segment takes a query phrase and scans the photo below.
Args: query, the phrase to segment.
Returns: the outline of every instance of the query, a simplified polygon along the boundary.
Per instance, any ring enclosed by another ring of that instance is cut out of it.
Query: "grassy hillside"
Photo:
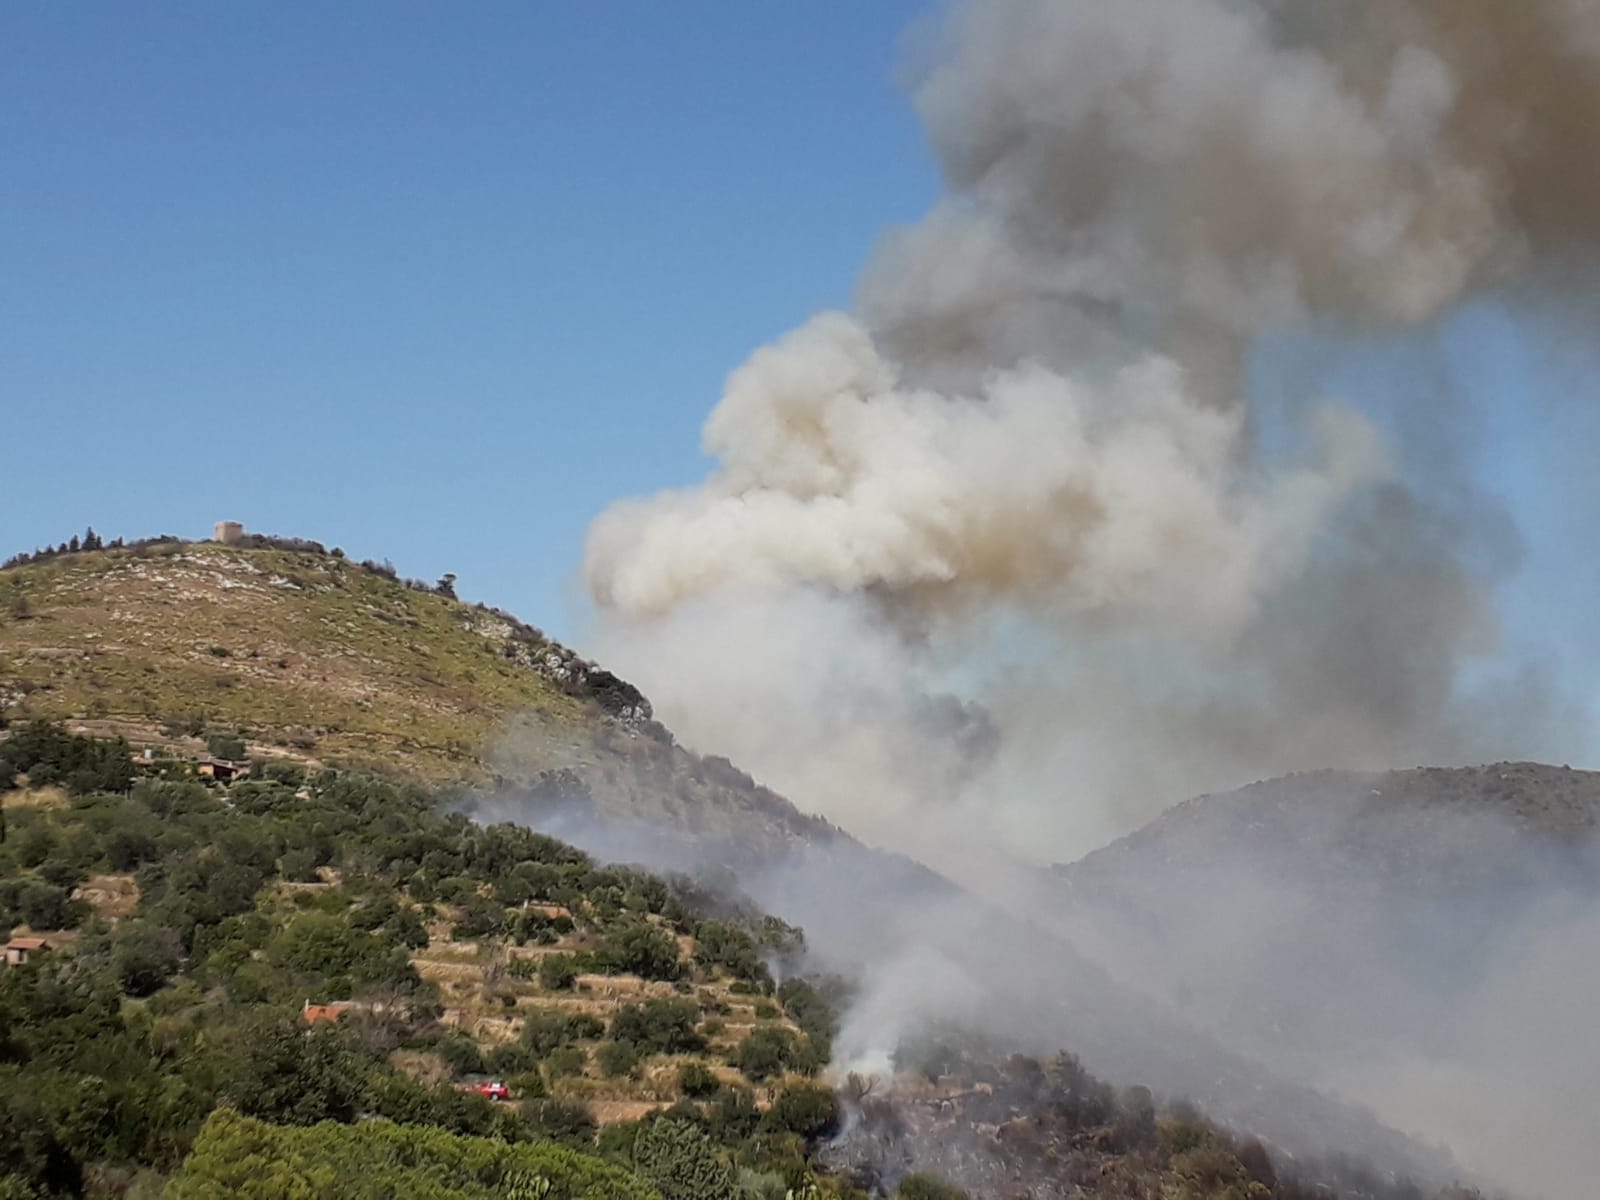
[[[576,666],[570,653],[505,620],[331,555],[179,543],[64,555],[0,572],[0,680],[6,680],[5,707],[10,713],[117,722],[148,738],[197,727],[242,728],[261,743],[332,761],[371,760],[402,767],[426,779],[482,778],[484,750],[504,719],[513,712],[536,718],[554,739],[581,737],[586,698],[578,688],[564,690],[559,672]]]
[[[356,766],[436,785],[507,784],[585,804],[610,817],[658,817],[699,836],[723,835],[751,849],[837,835],[724,761],[689,754],[650,718],[649,704],[634,688],[511,616],[398,580],[391,571],[311,548],[243,547],[160,541],[146,545],[53,555],[0,570],[0,719],[62,718],[75,728],[193,755],[204,753],[206,733],[242,733],[248,754],[274,756],[309,765]]]

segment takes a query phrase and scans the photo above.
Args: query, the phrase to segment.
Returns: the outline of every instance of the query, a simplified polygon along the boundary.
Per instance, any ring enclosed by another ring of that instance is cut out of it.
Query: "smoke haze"
[[[1600,775],[1526,764],[1366,775],[1323,772],[1278,780],[1180,806],[1138,833],[1057,872],[1034,897],[1034,908],[1123,982],[1174,1007],[1186,1020],[1279,1074],[1364,1102],[1392,1125],[1451,1145],[1460,1163],[1527,1196],[1582,1196],[1600,1167],[1600,1152],[1582,1130],[1596,1103],[1597,1060],[1590,1036],[1593,956],[1600,924],[1595,825],[1600,816]]]
[[[1523,561],[1517,525],[1469,450],[1483,419],[1441,364],[1397,403],[1323,393],[1318,378],[1259,370],[1263,358],[1300,337],[1354,359],[1398,343],[1419,360],[1443,364],[1440,330],[1474,302],[1524,313],[1557,339],[1587,337],[1600,206],[1600,6],[1580,0],[1117,0],[991,0],[961,4],[916,49],[911,93],[947,179],[947,196],[917,225],[888,233],[860,280],[855,314],[825,313],[755,353],[732,374],[703,431],[715,469],[699,486],[616,504],[593,523],[585,563],[602,658],[642,686],[687,745],[731,757],[774,788],[869,840],[908,852],[991,897],[1026,893],[1005,863],[1074,859],[1186,796],[1293,770],[1579,756],[1588,745],[1588,713],[1503,644],[1498,592]],[[1416,1071],[1409,1094],[1437,1098],[1442,1073]],[[1461,1023],[1522,1012],[1505,994]],[[1460,1078],[1489,1079],[1505,1065],[1480,1056]]]
[[[1600,204],[1589,115],[1600,113],[1594,9],[1581,3],[1273,3],[1007,1],[959,6],[923,49],[913,93],[949,182],[949,196],[919,225],[891,233],[861,280],[859,316],[828,312],[755,354],[732,375],[703,435],[718,468],[701,486],[616,505],[593,524],[585,565],[607,658],[638,679],[689,743],[726,752],[805,805],[871,833],[931,799],[982,808],[1007,848],[1065,858],[1190,793],[1304,766],[1369,766],[1570,753],[1583,721],[1527,667],[1464,674],[1499,650],[1495,587],[1520,561],[1516,529],[1456,453],[1475,417],[1446,383],[1422,388],[1392,420],[1307,389],[1249,386],[1249,356],[1269,339],[1311,329],[1358,353],[1365,339],[1408,334],[1426,348],[1435,323],[1469,298],[1532,288],[1541,262],[1591,244]],[[994,736],[988,763],[918,771],[949,756],[944,731],[921,728],[927,698],[949,693],[981,706]]]

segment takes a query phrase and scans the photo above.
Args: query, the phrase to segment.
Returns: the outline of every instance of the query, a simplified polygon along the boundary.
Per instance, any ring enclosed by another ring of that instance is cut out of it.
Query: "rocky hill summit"
[[[83,731],[127,737],[132,744],[197,751],[209,733],[242,737],[247,752],[309,765],[354,766],[468,792],[516,787],[541,800],[637,819],[655,814],[751,849],[838,837],[838,830],[805,814],[722,759],[691,754],[653,719],[649,702],[636,688],[506,612],[457,600],[448,578],[435,585],[401,579],[389,564],[356,563],[311,541],[246,536],[234,545],[161,539],[16,557],[0,573],[0,719],[58,718]]]

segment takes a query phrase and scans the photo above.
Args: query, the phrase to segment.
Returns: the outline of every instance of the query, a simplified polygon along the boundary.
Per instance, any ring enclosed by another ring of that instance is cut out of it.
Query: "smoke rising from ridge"
[[[1077,853],[1187,793],[1310,765],[1372,766],[1562,752],[1582,722],[1529,669],[1510,670],[1515,703],[1493,703],[1462,671],[1497,652],[1494,588],[1519,558],[1514,527],[1452,450],[1470,416],[1449,389],[1427,389],[1401,418],[1381,425],[1352,405],[1308,390],[1250,387],[1249,358],[1265,340],[1313,329],[1358,351],[1365,337],[1428,332],[1464,300],[1539,281],[1539,264],[1594,244],[1600,206],[1593,117],[1600,113],[1600,17],[1579,0],[1365,2],[999,0],[959,5],[923,53],[913,91],[950,192],[920,224],[889,234],[859,285],[859,315],[822,314],[734,371],[703,435],[718,467],[702,485],[614,506],[593,524],[585,563],[607,657],[639,681],[689,743],[727,752],[806,805],[876,837],[939,800],[983,811],[1003,844]],[[947,691],[982,705],[995,732],[987,761],[952,760],[947,738],[922,726],[928,698]]]
[[[585,566],[604,657],[651,695],[657,711],[689,746],[730,756],[766,783],[860,836],[918,857],[1009,912],[1053,917],[1062,897],[1015,863],[1078,857],[1184,797],[1310,767],[1370,769],[1516,758],[1577,759],[1588,745],[1589,715],[1503,641],[1498,590],[1522,566],[1523,538],[1478,445],[1490,423],[1452,374],[1451,323],[1472,304],[1508,311],[1558,346],[1590,336],[1600,259],[1600,6],[1585,0],[976,0],[956,5],[912,65],[913,98],[944,171],[948,193],[920,223],[888,233],[859,283],[854,314],[823,313],[734,370],[703,434],[716,467],[699,486],[616,504],[592,525]],[[1146,994],[1180,1005],[1183,963],[1220,981],[1184,1015],[1239,1053],[1373,1104],[1409,1129],[1452,1140],[1474,1167],[1561,1191],[1593,1166],[1564,1142],[1593,1097],[1552,1048],[1587,1036],[1565,1011],[1527,1038],[1494,1041],[1542,1011],[1539,989],[1593,940],[1592,905],[1542,931],[1529,968],[1509,950],[1521,934],[1458,906],[1422,911],[1415,946],[1374,948],[1393,913],[1341,910],[1338,882],[1315,894],[1220,853],[1198,887],[1213,909],[1189,913],[1183,887],[1155,888],[1148,946],[1097,910],[1067,931]],[[891,1044],[929,971],[928,944],[985,980],[1029,961],[939,923],[884,964],[840,1045],[865,1060]],[[1315,931],[1367,985],[1363,996],[1312,987],[1249,941],[1252,928],[1286,946]],[[1308,342],[1335,359],[1386,365],[1390,395],[1329,394],[1325,373],[1283,367]],[[1418,964],[1440,930],[1496,959],[1445,986]],[[1282,1047],[1226,1023],[1273,986],[1281,989]],[[1390,1038],[1351,1061],[1332,1031],[1369,1029],[1387,1015]],[[1094,1044],[1092,1004],[1035,1027]],[[1537,1137],[1498,1123],[1506,1095],[1542,1115]],[[1030,990],[1010,979],[1008,1000],[1047,1001],[1056,981]],[[1540,481],[1588,508],[1586,484]],[[1136,1057],[1101,1049],[1116,1070],[1143,1071]]]

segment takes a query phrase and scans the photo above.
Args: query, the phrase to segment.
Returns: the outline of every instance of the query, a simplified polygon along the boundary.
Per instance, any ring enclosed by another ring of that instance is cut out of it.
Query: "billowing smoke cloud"
[[[617,504],[593,524],[585,567],[606,662],[640,684],[686,744],[733,758],[768,784],[863,836],[918,856],[993,899],[1014,902],[1028,887],[1007,861],[1074,858],[1185,796],[1309,766],[1373,767],[1583,754],[1587,717],[1502,645],[1496,594],[1523,554],[1517,528],[1474,467],[1479,417],[1451,384],[1438,333],[1466,303],[1501,304],[1566,331],[1582,328],[1600,207],[1600,5],[1574,0],[972,0],[918,47],[913,94],[948,182],[948,194],[921,223],[889,234],[861,279],[855,314],[825,313],[755,354],[731,376],[703,434],[717,467],[700,486]],[[1311,342],[1348,361],[1401,344],[1413,365],[1404,398],[1326,395],[1319,374],[1268,369]]]
[[[1518,537],[1458,455],[1472,419],[1448,388],[1425,387],[1394,420],[1308,389],[1250,383],[1251,354],[1310,330],[1358,354],[1365,339],[1412,332],[1425,354],[1430,326],[1470,296],[1506,294],[1553,257],[1589,246],[1600,211],[1592,118],[1600,109],[1596,10],[1575,0],[1282,3],[1221,0],[1001,0],[960,6],[922,52],[914,92],[950,191],[922,223],[889,235],[861,282],[858,316],[824,313],[735,370],[704,431],[718,468],[701,486],[616,505],[594,523],[585,566],[609,660],[637,678],[688,742],[727,752],[803,803],[875,834],[899,814],[957,794],[982,807],[1000,842],[1057,856],[1081,850],[1185,794],[1303,765],[1372,766],[1552,752],[1576,724],[1530,673],[1517,673],[1517,706],[1486,704],[1462,669],[1498,650],[1494,587],[1519,561]],[[947,690],[985,707],[995,753],[929,789],[907,762],[948,759],[949,740],[920,726],[928,696]]]
[[[1240,477],[1244,410],[1209,406],[1194,397],[1177,362],[1154,354],[1092,384],[1032,363],[995,372],[972,397],[904,387],[863,327],[841,314],[827,314],[757,355],[735,374],[706,428],[706,445],[723,464],[716,478],[700,489],[614,509],[597,521],[591,543],[592,580],[600,603],[637,614],[659,613],[689,598],[720,590],[771,591],[809,583],[895,602],[971,612],[1004,600],[1066,613],[1127,611],[1203,630],[1235,631],[1251,620],[1263,591],[1301,566],[1305,548],[1336,502],[1380,471],[1382,459],[1369,428],[1351,413],[1331,408],[1318,413],[1308,460],[1262,478]]]

